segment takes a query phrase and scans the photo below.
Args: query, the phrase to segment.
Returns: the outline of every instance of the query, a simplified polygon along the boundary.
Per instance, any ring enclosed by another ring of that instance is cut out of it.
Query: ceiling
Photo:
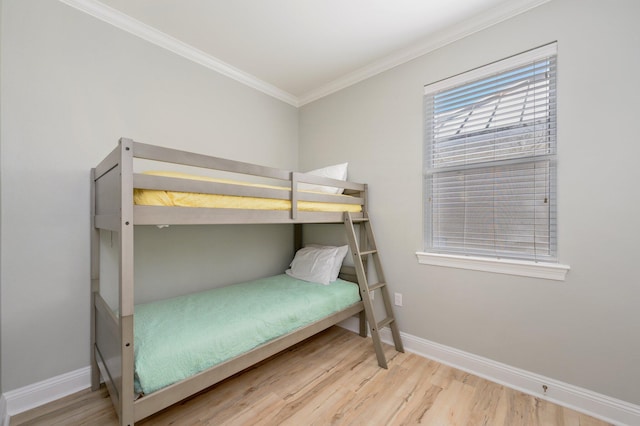
[[[144,38],[297,106],[311,101],[369,77],[448,43],[534,7],[549,0],[225,0],[60,0]]]

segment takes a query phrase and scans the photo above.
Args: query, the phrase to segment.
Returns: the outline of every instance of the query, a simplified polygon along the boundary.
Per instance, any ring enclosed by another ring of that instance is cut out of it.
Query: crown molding
[[[250,87],[289,104],[298,108],[299,102],[297,97],[281,89],[212,56],[165,33],[104,4],[97,0],[58,0],[61,2],[151,43],[168,50],[185,58]]]
[[[448,29],[436,33],[421,42],[399,51],[345,75],[316,89],[310,91],[300,96],[298,105],[302,106],[358,83],[383,72],[410,61],[435,50],[504,21],[546,3],[552,0],[512,0],[497,7],[492,8]]]
[[[539,6],[552,0],[511,0],[499,6],[484,12],[446,30],[441,31],[421,42],[378,60],[308,92],[298,97],[218,59],[202,51],[96,0],[58,0],[63,3],[163,48],[259,91],[296,107],[299,107],[334,93],[449,44]]]

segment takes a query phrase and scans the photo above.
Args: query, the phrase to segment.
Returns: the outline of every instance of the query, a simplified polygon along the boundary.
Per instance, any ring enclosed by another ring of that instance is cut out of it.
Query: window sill
[[[547,279],[560,281],[564,281],[567,273],[570,269],[570,265],[565,265],[554,263],[535,262],[505,259],[496,259],[467,256],[417,252],[416,255],[420,264],[457,268],[513,275]]]

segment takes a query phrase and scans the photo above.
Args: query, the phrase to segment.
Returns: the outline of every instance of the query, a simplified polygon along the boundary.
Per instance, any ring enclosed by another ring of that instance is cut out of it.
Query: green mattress
[[[215,289],[204,292],[136,306],[134,319],[135,355],[135,377],[136,393],[148,394],[237,356],[273,339],[344,309],[360,300],[358,286],[346,281],[338,280],[326,286],[298,280],[285,274]]]

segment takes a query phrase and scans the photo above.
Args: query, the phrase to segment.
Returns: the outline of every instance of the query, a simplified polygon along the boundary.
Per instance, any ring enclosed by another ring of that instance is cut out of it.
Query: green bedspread
[[[215,289],[204,292],[136,306],[134,319],[136,392],[148,394],[234,357],[273,339],[345,308],[360,300],[358,288],[355,284],[340,280],[325,286],[298,280],[283,274],[250,282]]]

